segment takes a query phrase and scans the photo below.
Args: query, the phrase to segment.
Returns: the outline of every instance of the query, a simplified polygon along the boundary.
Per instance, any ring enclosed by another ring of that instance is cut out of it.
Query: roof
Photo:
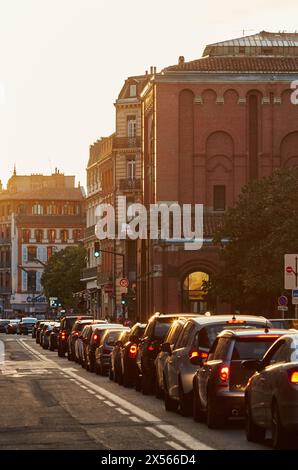
[[[251,337],[255,336],[264,335],[268,336],[269,339],[271,335],[277,336],[281,336],[287,334],[287,330],[283,329],[275,329],[269,328],[267,332],[266,332],[264,328],[263,329],[259,328],[255,328],[251,329],[236,329],[232,330],[226,329],[219,333],[219,337],[228,335],[231,336],[244,337],[251,336]]]
[[[247,322],[257,322],[264,323],[264,327],[268,321],[265,317],[253,315],[237,315],[231,314],[229,315],[214,315],[208,316],[202,315],[197,317],[193,317],[192,319],[195,323],[202,324],[208,324],[226,322],[230,321],[234,318],[233,317],[237,320],[244,320]]]
[[[0,193],[0,201],[5,200],[22,200],[20,201],[31,200],[37,201],[46,200],[51,200],[55,201],[60,200],[76,201],[85,199],[80,187],[75,188],[45,188],[34,191],[26,192],[20,192],[12,193],[7,191],[3,194]]]
[[[280,73],[289,72],[298,73],[298,57],[276,57],[270,56],[266,57],[240,56],[231,57],[229,56],[219,56],[217,57],[205,57],[188,62],[182,62],[176,65],[170,66],[163,70],[164,73],[171,72],[195,71],[202,72],[218,72],[241,73],[246,72],[250,73],[254,72],[263,73]]]

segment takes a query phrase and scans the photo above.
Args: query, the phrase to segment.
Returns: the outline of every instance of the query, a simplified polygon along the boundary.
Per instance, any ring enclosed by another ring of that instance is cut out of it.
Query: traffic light
[[[123,306],[127,305],[127,294],[123,293],[121,295],[121,303]]]
[[[97,259],[100,255],[100,244],[97,240],[94,244],[94,255]]]

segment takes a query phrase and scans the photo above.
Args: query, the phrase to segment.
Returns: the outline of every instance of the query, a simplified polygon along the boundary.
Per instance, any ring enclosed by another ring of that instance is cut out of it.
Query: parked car
[[[99,323],[95,320],[89,325],[85,325],[81,333],[75,343],[75,351],[76,361],[82,365],[82,367],[87,367],[87,360],[92,363],[91,369],[93,366],[93,362],[91,357],[88,357],[89,351],[92,356],[98,342],[100,338],[101,332],[99,335],[98,331],[104,330],[112,324],[104,323]],[[90,340],[92,340],[92,344],[91,349],[89,347]],[[97,331],[96,335],[99,337],[97,337],[92,335]]]
[[[292,318],[288,319],[271,319],[269,320],[273,328],[290,330],[288,329],[294,329],[298,331],[298,319],[295,319]]]
[[[48,324],[47,324],[43,331],[42,338],[41,347],[42,345],[43,349],[49,349],[50,343],[50,336],[55,326],[57,327],[57,326],[61,324],[56,322],[52,322]]]
[[[10,320],[10,321],[6,326],[6,334],[16,334],[18,330],[18,325],[20,322],[20,320],[18,319],[12,319],[14,320]]]
[[[150,318],[145,330],[143,337],[138,346],[137,357],[136,362],[137,366],[137,373],[134,381],[137,390],[142,390],[143,394],[149,394],[154,392],[156,380],[155,360],[160,350],[160,346],[164,341],[164,339],[173,321],[182,316],[190,318],[196,315],[194,314],[167,314],[165,315],[157,313]]]
[[[163,350],[169,353],[165,363],[164,372],[164,390],[165,408],[169,411],[175,411],[179,407],[182,415],[191,415],[193,406],[193,379],[198,367],[190,361],[194,353],[197,357],[202,360],[207,358],[211,347],[218,333],[226,329],[244,328],[245,329],[255,327],[264,328],[269,325],[268,320],[263,317],[244,315],[239,316],[225,315],[216,315],[212,316],[200,316],[188,319],[183,328],[175,345],[173,352],[170,345],[164,344]]]
[[[32,333],[33,328],[37,321],[37,319],[32,317],[27,317],[29,318],[22,318],[21,322],[20,322],[18,327],[18,331],[20,335],[27,335],[30,333]]]
[[[6,328],[7,326],[10,322],[10,320],[8,319],[0,319],[0,333],[4,333],[6,332]]]
[[[53,351],[58,348],[58,336],[60,329],[60,322],[55,322],[55,324],[53,327],[52,331],[50,332],[49,339],[49,350],[52,351]]]
[[[128,341],[125,336],[119,338],[119,344],[113,349],[116,349],[115,355],[119,353],[120,364],[119,365],[119,373],[115,373],[115,369],[118,366],[113,365],[113,357],[111,357],[111,361],[110,378],[121,383],[126,387],[133,386],[135,385],[135,379],[138,369],[137,370],[136,359],[137,355],[138,345],[143,336],[144,332],[146,328],[146,324],[136,323],[132,328],[128,335]],[[115,362],[117,363],[117,359],[115,358]]]
[[[35,339],[37,344],[40,344],[41,337],[41,333],[45,323],[52,321],[53,320],[41,320],[43,321],[38,321],[36,325]]]
[[[125,344],[130,340],[131,331],[123,331],[115,343],[111,353],[111,364],[109,370],[109,378],[120,384],[123,384],[123,375],[122,368],[121,353],[125,346]],[[135,346],[135,353],[137,349],[137,346]]]
[[[267,329],[251,329],[225,330],[220,333],[213,344],[207,360],[203,363],[199,356],[193,351],[192,356],[190,360],[194,365],[199,367],[193,379],[193,416],[196,421],[201,421],[204,416],[206,416],[208,428],[215,428],[224,424],[229,417],[244,417],[244,396],[247,383],[254,370],[242,367],[242,362],[248,359],[258,360],[261,359],[270,346],[282,335],[285,335],[286,330]]]
[[[158,354],[155,361],[156,373],[156,394],[157,398],[162,397],[164,392],[164,369],[167,359],[169,355],[169,348],[171,352],[175,349],[175,345],[179,337],[184,325],[188,318],[189,317],[181,317],[173,322],[166,336],[165,337],[164,342],[161,346],[160,352]]]
[[[93,320],[93,316],[87,315],[84,316],[80,315],[75,315],[77,316],[70,315],[72,316],[67,316],[61,317],[60,322],[60,329],[58,337],[58,356],[60,357],[64,357],[66,352],[67,352],[68,342],[68,337],[70,333],[75,322],[75,321],[80,320],[86,319]]]
[[[84,326],[89,325],[95,321],[88,319],[83,320],[79,319],[81,320],[76,320],[68,337],[67,344],[67,352],[68,360],[75,360],[76,356],[75,355],[75,343],[77,340],[84,327]],[[106,320],[95,320],[98,324],[102,323],[107,324]]]
[[[283,449],[292,447],[293,441],[297,449],[298,435],[298,333],[291,333],[285,335],[277,340],[271,347],[264,356],[261,361],[257,360],[244,361],[243,366],[253,371],[257,369],[248,382],[245,392],[246,420],[246,436],[249,441],[253,441],[260,442],[264,440],[266,429],[271,429],[272,433],[272,446],[276,449]]]
[[[44,338],[47,331],[50,326],[51,329],[51,324],[52,326],[54,322],[51,320],[52,321],[48,321],[44,322],[44,323],[40,331],[40,341],[39,343],[41,347],[44,347]]]
[[[102,337],[99,345],[95,351],[95,373],[102,375],[107,375],[111,366],[111,354],[114,346],[118,340],[123,331],[130,331],[130,328],[122,325],[117,325],[116,327],[106,330]]]

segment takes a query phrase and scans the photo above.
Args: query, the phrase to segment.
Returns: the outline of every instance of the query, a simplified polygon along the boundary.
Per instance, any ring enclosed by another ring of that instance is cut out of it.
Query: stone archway
[[[204,283],[209,281],[210,276],[207,272],[199,270],[195,270],[187,274],[182,281],[182,295],[183,311],[193,313],[205,313],[208,309],[208,304],[206,298],[206,294],[204,291]]]

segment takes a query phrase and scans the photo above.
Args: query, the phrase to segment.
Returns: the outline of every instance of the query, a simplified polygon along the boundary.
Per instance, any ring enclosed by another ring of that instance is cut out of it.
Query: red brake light
[[[229,368],[228,366],[224,366],[220,368],[219,374],[221,381],[226,382],[228,381],[229,377]]]
[[[245,324],[246,322],[245,320],[241,320],[233,319],[226,322],[228,324]]]
[[[266,338],[276,339],[280,337],[280,335],[276,335],[270,334],[272,335],[268,334],[263,334],[265,335],[258,335],[257,338],[267,339]]]
[[[134,358],[136,357],[137,351],[137,346],[135,345],[131,345],[129,349],[129,357]]]
[[[147,348],[147,350],[151,352],[155,350],[155,347],[153,345],[149,345]]]
[[[205,361],[208,359],[209,354],[206,352],[198,350],[191,350],[189,354],[189,359],[192,359],[198,357]]]
[[[79,332],[76,331],[72,334],[75,336],[79,336]]]
[[[289,379],[292,384],[296,384],[297,386],[298,382],[298,370],[290,370],[289,372],[288,370],[289,375]]]
[[[97,341],[98,337],[97,333],[96,335],[95,333],[93,336],[93,341]]]

